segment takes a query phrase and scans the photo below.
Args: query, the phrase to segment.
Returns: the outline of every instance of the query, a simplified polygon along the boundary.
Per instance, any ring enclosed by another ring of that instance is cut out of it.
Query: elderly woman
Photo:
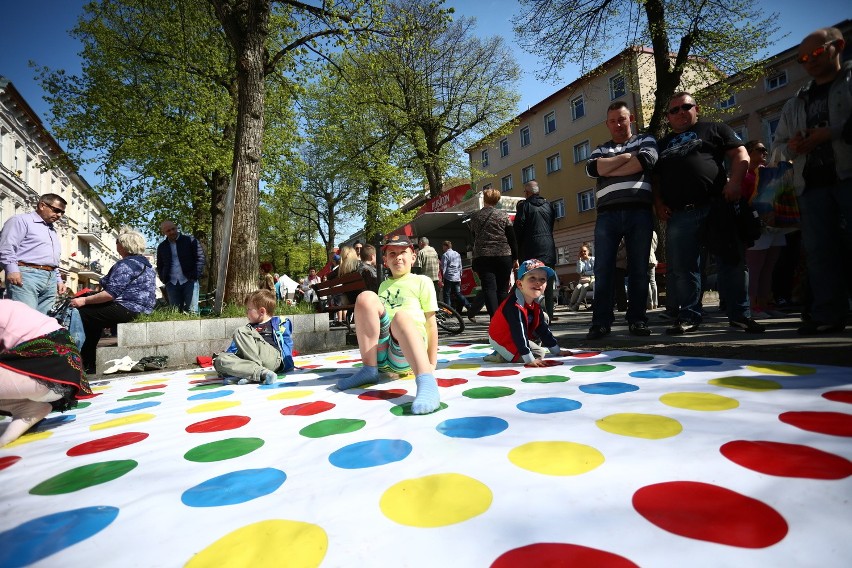
[[[10,300],[0,300],[0,411],[12,415],[12,420],[0,434],[0,447],[12,442],[53,410],[63,411],[76,406],[76,394],[91,395],[91,390],[83,375],[80,355],[67,330],[59,325],[57,321],[31,308],[22,302]]]
[[[155,272],[147,258],[142,255],[146,246],[145,240],[140,232],[124,229],[118,237],[116,246],[118,254],[122,257],[101,281],[102,291],[90,296],[82,296],[71,300],[71,306],[78,307],[86,337],[81,352],[85,372],[92,375],[95,371],[96,359],[96,348],[104,328],[132,321],[141,313],[152,313],[156,301],[155,290]]]
[[[469,225],[474,237],[472,268],[479,277],[485,299],[486,309],[491,317],[496,312],[501,302],[507,297],[512,269],[519,266],[517,255],[516,239],[513,227],[507,213],[495,207],[501,198],[501,192],[496,189],[490,188],[483,191],[484,207],[471,216]]]

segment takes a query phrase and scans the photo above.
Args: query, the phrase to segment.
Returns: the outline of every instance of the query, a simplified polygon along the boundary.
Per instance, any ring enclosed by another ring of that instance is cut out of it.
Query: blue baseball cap
[[[518,270],[517,279],[520,280],[530,271],[539,269],[544,270],[547,274],[548,278],[555,278],[556,274],[554,270],[547,266],[541,261],[537,259],[530,259],[521,263]]]

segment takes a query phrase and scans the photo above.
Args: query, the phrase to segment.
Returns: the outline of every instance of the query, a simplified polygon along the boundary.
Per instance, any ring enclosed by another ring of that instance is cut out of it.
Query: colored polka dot
[[[831,401],[852,404],[852,391],[832,391],[823,393],[822,397],[826,399]]]
[[[72,457],[92,454],[115,449],[131,445],[142,441],[149,437],[149,434],[138,432],[127,432],[79,444],[67,450],[66,455]]]
[[[248,454],[256,450],[264,445],[264,440],[257,438],[230,438],[209,443],[198,446],[190,450],[184,454],[184,458],[188,461],[205,463],[225,460],[243,456]]]
[[[214,382],[209,382],[202,384],[197,385],[192,387],[187,390],[191,391],[205,391],[223,387],[224,385],[221,379],[218,379]]]
[[[118,427],[146,422],[154,419],[156,416],[152,414],[145,413],[135,414],[91,425],[89,430],[94,431]]]
[[[159,384],[154,384],[136,388],[128,389],[127,393],[128,392],[136,392],[166,388],[168,385],[161,383]]]
[[[412,452],[412,445],[405,440],[391,439],[377,439],[358,442],[339,449],[329,455],[329,462],[336,467],[343,469],[360,469],[380,466],[403,460]]]
[[[750,391],[768,391],[782,389],[781,385],[775,381],[771,380],[751,377],[732,376],[709,380],[708,384],[714,385],[727,388]]]
[[[137,400],[141,400],[149,398],[162,396],[166,393],[162,392],[147,392],[142,394],[126,396],[118,399],[118,402],[121,402]]]
[[[324,401],[318,401],[314,402],[306,403],[291,406],[284,408],[279,412],[283,415],[306,416],[315,415],[335,408],[335,404]]]
[[[314,394],[314,390],[293,390],[291,391],[286,391],[277,393],[270,396],[266,399],[271,401],[276,400],[284,400],[291,399],[304,398],[310,396]]]
[[[635,371],[628,374],[629,376],[634,378],[651,379],[669,379],[679,377],[686,374],[682,371],[677,371],[661,369],[652,369],[648,370]]]
[[[232,505],[244,503],[271,494],[279,488],[285,481],[287,477],[284,472],[273,468],[265,468],[236,471],[218,476],[203,482],[185,491],[180,498],[183,504],[192,507],[212,507]]]
[[[662,395],[659,400],[663,403],[672,407],[698,411],[719,411],[733,409],[739,407],[739,402],[735,399],[710,393],[690,392],[676,392]]]
[[[242,527],[224,536],[194,556],[185,564],[185,568],[204,568],[214,566],[239,566],[268,567],[281,566],[284,558],[288,565],[309,567],[320,566],[326,554],[328,546],[328,537],[325,531],[317,525],[296,521],[275,519],[263,521]]]
[[[646,362],[654,359],[654,356],[646,355],[630,355],[628,356],[620,356],[612,359],[612,361],[617,362]]]
[[[792,364],[771,364],[763,364],[747,365],[746,369],[763,374],[776,375],[797,376],[808,375],[816,373],[816,369],[812,367]]]
[[[633,497],[633,505],[637,512],[657,527],[679,536],[726,545],[752,549],[769,547],[781,541],[788,533],[788,526],[784,518],[776,511],[764,503],[752,498],[718,486],[697,482],[677,481],[646,486],[638,490]]]
[[[358,395],[358,399],[367,401],[390,400],[400,397],[408,393],[403,389],[390,389],[388,390],[370,390]]]
[[[615,366],[607,364],[594,364],[592,365],[579,365],[571,367],[571,370],[575,372],[591,372],[589,373],[607,372],[615,369]]]
[[[495,386],[491,387],[479,387],[466,390],[462,393],[465,397],[473,399],[492,399],[510,396],[515,393],[515,389],[509,387],[499,386]]]
[[[460,370],[471,369],[477,369],[481,367],[481,365],[472,363],[454,363],[447,366],[447,369],[456,369]]]
[[[487,377],[502,377],[518,375],[520,372],[516,370],[510,369],[499,369],[497,370],[486,370],[476,373],[480,376]]]
[[[450,387],[462,384],[466,384],[469,380],[461,378],[441,379],[437,379],[437,383],[439,387]]]
[[[43,432],[39,432],[33,433],[29,432],[23,435],[16,440],[5,445],[3,449],[7,449],[46,439],[53,435],[53,431],[47,431]]]
[[[572,354],[572,357],[581,358],[588,358],[595,357],[601,354],[597,351],[584,351],[582,352],[576,352]]]
[[[78,401],[76,406],[75,407],[76,411],[87,407],[91,405],[91,403],[86,401]]]
[[[780,415],[779,419],[783,422],[804,430],[828,435],[848,437],[852,437],[852,415],[836,412],[814,412],[805,411],[801,412],[787,412]]]
[[[49,430],[64,424],[76,421],[76,415],[72,414],[62,414],[46,418],[38,422],[34,427],[29,430],[31,432],[37,432]]]
[[[776,476],[815,479],[843,479],[852,475],[852,462],[840,456],[802,445],[765,441],[734,441],[724,444],[720,449],[722,455],[741,466],[757,472]]]
[[[485,416],[487,417],[469,417],[445,420],[436,427],[437,431],[447,436],[453,438],[466,438],[470,439],[481,438],[496,435],[508,428],[508,422],[499,418]]]
[[[547,414],[577,410],[583,406],[580,402],[570,399],[554,397],[542,398],[529,400],[516,405],[520,411],[536,414]]]
[[[231,408],[238,406],[242,404],[240,401],[218,401],[214,402],[204,403],[187,409],[186,412],[191,414],[198,413],[214,412]]]
[[[19,461],[20,461],[21,457],[19,456],[4,456],[0,458],[0,470],[2,470],[10,467]]]
[[[460,355],[459,356],[460,359],[481,359],[483,355],[480,353],[464,353]]]
[[[453,473],[443,473],[405,480],[392,486],[384,492],[380,500],[380,509],[390,520],[406,526],[429,528],[446,526],[462,522],[478,516],[489,509],[493,500],[493,493],[486,485],[475,479],[464,475]]]
[[[396,416],[429,416],[427,415],[416,415],[411,412],[411,402],[407,402],[399,405],[396,405],[390,408],[391,413]],[[442,402],[437,410],[429,414],[433,414],[447,408],[447,404]]]
[[[258,386],[258,390],[271,390],[299,386],[300,382],[275,382],[277,383],[266,385],[267,384],[262,384]]]
[[[491,564],[490,568],[542,568],[564,566],[590,567],[599,568],[639,568],[637,564],[619,555],[601,550],[574,544],[552,543],[536,543],[505,552]]]
[[[462,351],[456,350],[449,350],[445,351],[439,351],[439,354],[444,355],[457,354],[461,352]]]
[[[0,533],[0,541],[3,545],[0,549],[0,565],[9,568],[25,566],[35,563],[87,539],[95,535],[111,524],[118,516],[119,508],[100,506],[83,508],[60,512],[36,518]]]
[[[158,384],[162,383],[162,381],[167,379],[165,379],[161,377],[159,378],[140,381],[135,382],[134,384],[139,385],[145,385]]]
[[[722,364],[722,361],[708,359],[690,358],[685,358],[676,360],[672,364],[676,366],[700,368],[704,367],[717,366]]]
[[[477,350],[483,350],[488,349],[489,351],[492,347],[488,344],[478,344],[480,345],[476,345],[470,346],[470,349]],[[458,346],[466,346],[468,345],[461,344]]]
[[[40,483],[30,490],[29,494],[45,496],[65,494],[105,483],[121,477],[136,468],[138,464],[135,460],[117,460],[84,465],[59,474]]]
[[[299,433],[303,436],[310,438],[320,438],[333,435],[349,433],[362,429],[366,424],[365,420],[355,419],[329,419],[317,422],[301,429]]]
[[[190,401],[201,400],[207,400],[216,399],[232,395],[234,392],[233,390],[223,389],[210,392],[205,392],[193,395],[192,395],[186,399]]]
[[[509,461],[520,468],[537,473],[554,476],[570,476],[584,474],[600,466],[606,460],[601,452],[590,446],[573,442],[557,441],[541,441],[528,443],[512,449],[508,455]]]
[[[108,414],[120,414],[130,412],[134,412],[157,406],[162,403],[158,401],[148,401],[145,402],[107,410],[105,413]]]
[[[186,427],[186,432],[191,433],[207,433],[224,431],[237,429],[249,423],[251,418],[247,416],[234,415],[217,417],[194,423]]]
[[[355,363],[359,363],[362,361],[359,357],[358,359],[345,359],[338,362],[341,364]]]
[[[661,439],[675,436],[682,432],[682,426],[677,420],[659,415],[633,413],[620,413],[610,415],[602,419],[597,420],[596,424],[600,429],[613,434],[648,439]]]
[[[581,385],[579,388],[580,391],[588,394],[611,395],[616,395],[639,390],[639,387],[627,383],[615,382],[602,382],[586,385]]]
[[[526,383],[549,383],[566,382],[570,380],[570,377],[557,375],[538,375],[534,376],[529,376],[522,379],[521,382]]]

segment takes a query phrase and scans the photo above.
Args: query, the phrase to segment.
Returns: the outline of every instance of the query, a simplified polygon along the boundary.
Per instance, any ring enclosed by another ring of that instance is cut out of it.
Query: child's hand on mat
[[[524,365],[526,367],[548,367],[561,365],[564,364],[560,361],[540,359],[537,359],[532,362]]]

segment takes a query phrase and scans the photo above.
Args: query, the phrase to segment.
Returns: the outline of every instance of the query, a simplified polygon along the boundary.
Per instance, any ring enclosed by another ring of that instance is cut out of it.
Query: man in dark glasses
[[[45,314],[53,307],[57,293],[65,294],[65,285],[58,268],[60,261],[60,236],[53,225],[65,214],[66,202],[61,196],[51,193],[40,196],[34,211],[13,216],[4,225],[0,234],[0,265],[6,272],[7,292],[10,298],[24,303]]]
[[[801,335],[843,332],[846,323],[852,267],[852,117],[852,61],[841,62],[841,55],[846,44],[841,32],[836,28],[823,28],[808,35],[800,44],[797,59],[812,79],[783,108],[774,141],[786,158],[793,160],[796,190],[799,194],[803,243],[812,295],[811,320],[803,323],[798,330]]]
[[[667,222],[667,258],[669,269],[665,293],[674,295],[679,306],[677,321],[665,332],[674,335],[696,331],[702,320],[701,256],[704,245],[733,242],[733,254],[718,259],[719,294],[726,299],[726,309],[730,327],[750,333],[761,333],[766,329],[751,318],[746,282],[744,245],[733,230],[728,234],[708,235],[711,207],[717,211],[727,211],[723,203],[739,201],[742,180],[747,170],[749,159],[743,143],[728,125],[720,122],[699,121],[699,108],[691,94],[678,91],[670,100],[666,117],[672,131],[658,143],[659,157],[654,170],[655,209],[660,220]],[[725,159],[730,161],[730,172],[725,167]]]

